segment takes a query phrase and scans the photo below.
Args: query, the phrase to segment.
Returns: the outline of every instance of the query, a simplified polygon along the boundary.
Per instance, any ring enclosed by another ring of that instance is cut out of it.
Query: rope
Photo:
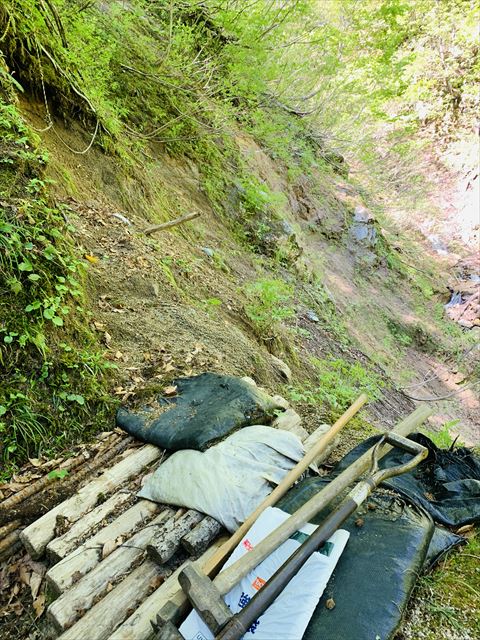
[[[77,155],[82,155],[87,153],[91,148],[94,142],[98,132],[100,124],[100,121],[97,119],[96,127],[91,140],[87,147],[81,151],[76,150],[69,146],[67,142],[63,139],[52,124],[52,128],[55,135],[66,148],[73,153]]]

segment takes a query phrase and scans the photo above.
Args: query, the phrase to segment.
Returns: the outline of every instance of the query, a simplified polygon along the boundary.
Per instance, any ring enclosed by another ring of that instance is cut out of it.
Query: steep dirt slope
[[[375,426],[391,425],[415,403],[392,386],[414,386],[420,382],[422,394],[412,393],[413,398],[457,394],[456,402],[443,405],[436,426],[461,417],[459,431],[468,442],[479,442],[475,416],[479,403],[474,388],[460,393],[457,384],[472,372],[478,357],[470,346],[471,339],[438,317],[439,298],[446,294],[437,289],[433,301],[421,295],[418,284],[389,265],[393,232],[383,231],[346,175],[325,170],[323,165],[309,177],[301,175],[292,183],[281,163],[272,159],[252,138],[239,130],[234,139],[251,173],[277,197],[273,225],[270,218],[254,220],[255,232],[245,236],[235,199],[238,186],[232,185],[231,218],[214,212],[202,187],[198,169],[192,161],[170,157],[160,149],[152,149],[154,157],[128,175],[113,159],[94,148],[86,155],[73,154],[55,135],[48,131],[42,139],[51,156],[50,170],[58,197],[68,203],[77,243],[89,268],[92,326],[102,337],[107,356],[118,368],[113,392],[122,401],[144,401],[175,377],[209,369],[251,376],[272,390],[285,381],[270,359],[270,352],[286,360],[294,371],[293,387],[331,384],[331,362],[357,363],[372,374],[372,386],[387,385],[382,397],[367,413]],[[267,278],[282,278],[293,285],[292,316],[276,337],[261,335],[246,313],[248,284]],[[148,236],[142,232],[160,211],[165,212],[166,193],[170,203],[173,193],[177,212],[197,211],[199,219],[173,229]],[[332,406],[316,404],[299,392],[295,397],[314,420],[331,416]],[[82,147],[82,131],[74,126],[68,131],[58,122],[57,129],[71,148]],[[30,103],[23,105],[33,125],[40,126],[41,105]],[[359,389],[362,385],[347,369],[343,372],[345,383]],[[460,365],[452,362],[453,350],[470,351]],[[312,357],[325,366],[312,365]],[[437,317],[430,317],[435,304]]]

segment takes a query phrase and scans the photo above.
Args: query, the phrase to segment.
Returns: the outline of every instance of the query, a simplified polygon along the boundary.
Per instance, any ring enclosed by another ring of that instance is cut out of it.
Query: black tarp
[[[480,459],[471,449],[460,447],[451,450],[438,448],[429,438],[421,434],[414,434],[409,437],[428,448],[429,456],[414,471],[389,480],[382,485],[394,489],[412,502],[424,508],[436,522],[449,527],[457,527],[480,521]],[[335,468],[334,476],[346,468],[356,459],[374,445],[378,438],[374,436],[363,442],[345,456]],[[380,461],[380,467],[384,468],[399,465],[411,458],[410,454],[395,448]]]
[[[413,471],[384,483],[395,492],[378,491],[341,526],[350,532],[350,539],[317,607],[304,636],[304,640],[390,640],[398,628],[412,591],[419,574],[434,563],[445,551],[462,542],[463,538],[442,527],[436,526],[433,520],[453,526],[460,526],[468,522],[478,522],[480,518],[478,497],[479,459],[471,450],[460,448],[450,451],[440,449],[424,435],[416,434],[411,437],[429,449],[429,457]],[[295,511],[356,459],[376,443],[378,436],[366,441],[347,454],[327,477],[305,479],[292,488],[277,506],[291,513]],[[404,462],[407,454],[395,449],[381,460],[381,466],[395,466]],[[319,525],[334,506],[335,502],[311,521]],[[336,604],[333,609],[326,608],[326,601],[332,598]]]
[[[269,424],[275,409],[279,408],[275,402],[258,388],[239,378],[207,372],[198,376],[176,379],[177,395],[168,399],[161,396],[157,399],[158,410],[148,406],[141,410],[132,411],[126,408],[120,408],[117,413],[117,425],[135,437],[163,448],[172,450],[187,449],[203,450],[214,441],[225,436],[239,428],[255,424]]]

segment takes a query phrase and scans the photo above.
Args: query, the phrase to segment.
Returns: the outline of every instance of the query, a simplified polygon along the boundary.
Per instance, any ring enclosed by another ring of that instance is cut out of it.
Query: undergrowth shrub
[[[255,282],[250,284],[245,287],[245,292],[249,301],[245,306],[245,311],[247,316],[252,323],[258,335],[264,339],[271,339],[277,337],[282,322],[294,316],[295,312],[293,304],[293,287],[282,280],[274,279],[260,279]]]
[[[315,384],[307,383],[301,388],[289,387],[289,397],[294,402],[298,402],[326,407],[334,418],[347,409],[350,404],[362,393],[366,393],[371,401],[378,399],[381,395],[384,384],[382,378],[371,369],[367,369],[357,362],[351,363],[339,358],[330,358],[322,359],[312,358],[311,360],[316,372],[316,379]]]
[[[27,127],[15,106],[0,99],[0,145],[2,156],[0,167],[0,341],[0,458],[8,470],[26,457],[67,445],[78,436],[92,431],[110,411],[105,389],[105,375],[108,365],[104,362],[94,335],[89,328],[84,286],[85,268],[76,255],[73,240],[63,207],[52,202],[43,173],[47,158],[38,147],[38,139]]]

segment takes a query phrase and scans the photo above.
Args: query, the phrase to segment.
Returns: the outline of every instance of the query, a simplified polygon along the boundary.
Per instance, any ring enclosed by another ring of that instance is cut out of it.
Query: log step
[[[169,560],[180,547],[180,542],[183,536],[187,534],[190,530],[202,520],[205,515],[195,510],[190,509],[177,520],[172,518],[166,525],[156,532],[147,546],[147,552],[150,558],[159,564],[163,564]]]
[[[142,602],[158,585],[165,575],[165,569],[150,560],[146,560],[115,587],[102,599],[86,612],[78,622],[59,636],[58,640],[106,640],[124,620],[136,610]]]
[[[206,517],[181,539],[181,544],[189,555],[195,556],[205,551],[208,547],[218,536],[222,530],[222,525],[216,520],[209,516],[204,516]]]
[[[109,640],[149,640],[152,633],[152,623],[155,623],[157,615],[161,608],[173,597],[180,587],[178,580],[178,575],[187,563],[183,563],[168,579],[145,600],[138,608],[109,638]],[[227,538],[223,538],[210,547],[195,563],[196,567],[201,567],[215,552]]]
[[[146,445],[105,471],[101,476],[84,486],[74,495],[60,504],[27,527],[21,534],[21,539],[26,549],[32,558],[37,559],[41,557],[45,551],[47,545],[55,536],[57,517],[74,521],[80,519],[84,514],[97,505],[99,498],[109,494],[120,485],[141,472],[145,467],[161,457],[163,453],[160,449],[152,445]]]
[[[126,491],[116,493],[103,503],[96,507],[85,516],[79,520],[64,534],[51,541],[47,546],[47,555],[51,564],[55,564],[70,553],[71,551],[79,546],[79,542],[93,535],[96,526],[98,525],[106,518],[128,502],[132,500],[132,494]]]
[[[141,524],[146,524],[157,514],[163,510],[162,506],[146,500],[140,500],[139,502],[123,513],[109,525],[102,529],[96,534],[50,569],[46,575],[47,582],[53,593],[57,595],[67,590],[71,585],[97,566],[101,561],[103,547],[108,541],[116,540],[120,537],[128,538]]]
[[[58,630],[63,631],[71,626],[83,611],[87,611],[97,599],[101,598],[109,587],[111,588],[121,577],[129,573],[138,561],[143,557],[146,546],[156,531],[164,525],[166,519],[174,513],[171,509],[166,509],[144,528],[112,552],[91,571],[58,598],[49,608],[47,614],[48,620]],[[115,540],[108,540],[106,546],[110,543],[115,544]]]

